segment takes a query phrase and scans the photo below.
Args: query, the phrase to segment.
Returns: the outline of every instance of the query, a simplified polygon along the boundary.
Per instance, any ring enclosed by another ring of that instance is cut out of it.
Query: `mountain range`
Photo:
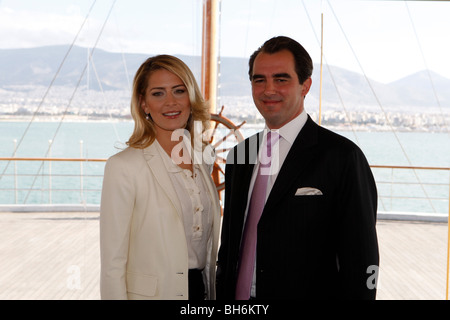
[[[80,80],[82,85],[88,85],[91,90],[129,90],[136,70],[151,54],[112,53],[98,49],[93,50],[75,46],[69,51],[70,46],[49,46],[27,49],[0,49],[0,89],[9,90],[34,86],[49,86],[58,71],[53,86],[75,87]],[[344,106],[353,109],[358,108],[362,109],[381,106],[389,110],[405,110],[421,108],[450,107],[450,80],[432,71],[421,71],[391,83],[382,83],[369,79],[365,75],[326,64],[323,68],[322,102],[329,108]],[[220,57],[219,79],[220,87],[219,92],[221,96],[246,97],[252,95],[248,76],[248,58]],[[313,75],[313,84],[309,98],[309,104],[319,104],[319,77],[320,66],[316,64]],[[201,58],[197,56],[178,55],[192,70],[197,79],[200,79],[201,67]],[[86,66],[85,73],[81,75]]]

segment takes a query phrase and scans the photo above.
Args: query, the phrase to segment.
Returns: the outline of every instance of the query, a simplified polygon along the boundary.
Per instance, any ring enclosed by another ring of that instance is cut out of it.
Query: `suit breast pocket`
[[[293,196],[289,201],[289,212],[295,220],[299,220],[303,222],[317,222],[324,221],[329,215],[329,206],[327,196],[323,195],[312,195],[310,196]]]

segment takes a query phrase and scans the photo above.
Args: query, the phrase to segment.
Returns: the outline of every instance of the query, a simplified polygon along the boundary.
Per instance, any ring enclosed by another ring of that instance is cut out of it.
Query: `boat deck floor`
[[[99,213],[93,212],[57,212],[53,213],[0,213],[0,300],[100,300],[99,285],[100,260],[99,255]],[[380,250],[380,264],[377,300],[442,300],[446,298],[447,259],[448,228],[446,223],[379,220],[377,226]]]

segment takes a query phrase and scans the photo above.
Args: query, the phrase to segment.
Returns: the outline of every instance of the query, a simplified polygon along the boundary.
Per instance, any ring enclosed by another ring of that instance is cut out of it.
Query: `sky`
[[[450,79],[450,1],[386,1],[364,0],[221,0],[219,23],[219,55],[225,57],[249,57],[265,40],[278,35],[286,35],[294,38],[306,48],[316,64],[321,62],[321,23],[323,14],[323,63],[344,68],[364,74],[371,79],[384,83],[388,83],[422,70],[428,69]],[[158,54],[162,53],[175,54],[201,55],[202,35],[202,0],[5,0],[0,0],[0,49],[27,48],[49,45],[70,44],[75,40],[77,46],[92,47],[97,43],[97,48],[115,52]]]

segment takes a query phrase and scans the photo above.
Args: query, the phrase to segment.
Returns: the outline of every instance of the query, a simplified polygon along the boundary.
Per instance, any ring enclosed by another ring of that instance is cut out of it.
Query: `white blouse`
[[[187,169],[183,169],[176,165],[156,140],[155,140],[164,163],[166,167],[181,204],[188,251],[189,263],[189,269],[202,269],[206,266],[207,252],[207,245],[212,233],[211,201],[207,187],[198,164],[193,164],[193,172]]]

